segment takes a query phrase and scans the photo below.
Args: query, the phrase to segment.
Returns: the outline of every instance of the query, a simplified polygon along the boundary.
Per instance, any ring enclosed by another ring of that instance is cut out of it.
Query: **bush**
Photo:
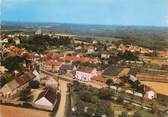
[[[118,95],[117,102],[122,103],[123,103],[124,99],[124,98],[121,94],[119,97]]]
[[[29,82],[29,86],[33,89],[35,89],[39,88],[39,82],[35,80]]]
[[[20,100],[22,101],[26,101],[31,98],[30,93],[31,93],[31,89],[29,88],[27,88],[23,90],[20,92]]]
[[[92,96],[91,98],[91,102],[95,104],[99,103],[100,101],[98,97],[96,96]]]
[[[5,67],[6,68],[7,68],[9,72],[16,70],[19,70],[24,66],[21,64],[25,63],[23,62],[27,60],[23,57],[17,56],[13,56],[11,57],[6,58],[3,62],[3,64]]]
[[[91,102],[92,94],[91,93],[87,91],[82,91],[84,92],[80,92],[80,99],[83,101],[87,102]]]
[[[102,99],[106,100],[107,98],[107,100],[111,99],[112,93],[113,92],[109,89],[101,89],[98,94],[99,98]]]
[[[157,116],[153,114],[146,110],[142,109],[140,110],[139,110],[136,112],[135,113],[133,117],[157,117]]]

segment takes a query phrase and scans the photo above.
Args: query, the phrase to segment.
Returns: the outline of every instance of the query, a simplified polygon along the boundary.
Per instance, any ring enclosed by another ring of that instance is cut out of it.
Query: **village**
[[[168,50],[159,50],[143,47],[133,44],[118,43],[107,40],[101,40],[91,39],[86,40],[79,36],[67,34],[49,33],[44,33],[40,30],[36,30],[35,34],[17,33],[1,34],[0,43],[0,77],[1,81],[0,94],[0,102],[2,106],[2,115],[11,117],[9,113],[5,113],[5,108],[22,108],[31,109],[43,113],[48,117],[78,117],[82,115],[81,117],[128,117],[126,116],[135,117],[137,112],[146,110],[151,117],[166,117],[166,113],[168,114]],[[94,110],[95,105],[103,106],[107,109],[98,108]],[[39,115],[32,115],[29,113],[28,117],[31,116],[43,117],[43,114]],[[16,115],[11,116],[14,117],[22,117],[22,115]],[[110,103],[111,109],[108,108]]]

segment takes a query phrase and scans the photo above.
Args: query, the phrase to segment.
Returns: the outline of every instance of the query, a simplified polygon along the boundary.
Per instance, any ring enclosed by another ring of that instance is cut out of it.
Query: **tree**
[[[140,110],[139,110],[136,112],[135,113],[133,117],[157,117],[157,116],[153,114],[146,110],[142,109]]]
[[[99,103],[100,101],[98,97],[96,96],[92,96],[91,98],[91,102],[95,104]]]
[[[151,112],[154,114],[158,113],[158,107],[156,101],[154,100],[152,104],[152,108]]]
[[[36,80],[31,81],[29,82],[29,86],[33,89],[35,89],[39,88],[39,82]]]
[[[112,93],[113,92],[109,89],[103,89],[105,88],[101,89],[100,90],[98,94],[99,98],[102,99],[107,100],[111,99]]]
[[[130,60],[137,61],[138,59],[138,58],[137,54],[133,53],[129,51],[125,51],[124,53],[120,53],[117,55],[121,58],[125,60]]]
[[[140,84],[140,81],[138,80],[135,81],[131,83],[133,89],[136,90],[137,90]]]
[[[0,82],[0,87],[4,87],[2,86],[5,85],[7,82],[5,78],[1,76],[0,75],[0,80],[1,84]]]
[[[143,94],[145,93],[144,90],[144,85],[139,85],[137,88],[137,92],[139,92]]]
[[[96,112],[101,114],[102,115],[106,115],[108,117],[114,117],[114,113],[112,109],[111,104],[109,101],[102,101],[96,105]]]
[[[109,87],[113,84],[113,80],[112,79],[108,79],[106,82],[106,83]]]
[[[22,101],[26,101],[32,97],[31,95],[30,97],[31,92],[31,89],[29,88],[25,88],[27,89],[23,89],[20,93],[20,100]]]
[[[121,95],[119,95],[117,99],[117,102],[122,103],[123,103],[124,99],[125,98]]]
[[[13,56],[6,58],[3,62],[3,66],[4,64],[5,68],[7,68],[9,72],[16,70],[20,70],[23,66],[23,63],[27,60],[23,57],[19,56]]]
[[[120,116],[118,117],[128,117],[127,113],[126,112],[122,112]]]
[[[80,92],[80,99],[86,102],[91,102],[92,94],[88,91],[82,91],[84,92]]]

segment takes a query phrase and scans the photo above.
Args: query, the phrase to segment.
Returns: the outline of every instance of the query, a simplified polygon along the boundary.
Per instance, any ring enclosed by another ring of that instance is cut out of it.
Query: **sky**
[[[168,26],[168,0],[0,0],[1,1],[0,5],[1,9],[1,20],[4,21],[27,22],[46,22],[67,23],[86,24],[90,24],[113,25],[132,25],[155,26]]]

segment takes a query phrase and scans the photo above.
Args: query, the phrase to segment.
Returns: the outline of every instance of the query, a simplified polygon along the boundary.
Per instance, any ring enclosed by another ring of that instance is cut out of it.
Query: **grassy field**
[[[153,88],[156,92],[161,94],[166,95],[168,96],[168,83],[154,82],[146,81],[142,81],[142,83],[147,85]]]

